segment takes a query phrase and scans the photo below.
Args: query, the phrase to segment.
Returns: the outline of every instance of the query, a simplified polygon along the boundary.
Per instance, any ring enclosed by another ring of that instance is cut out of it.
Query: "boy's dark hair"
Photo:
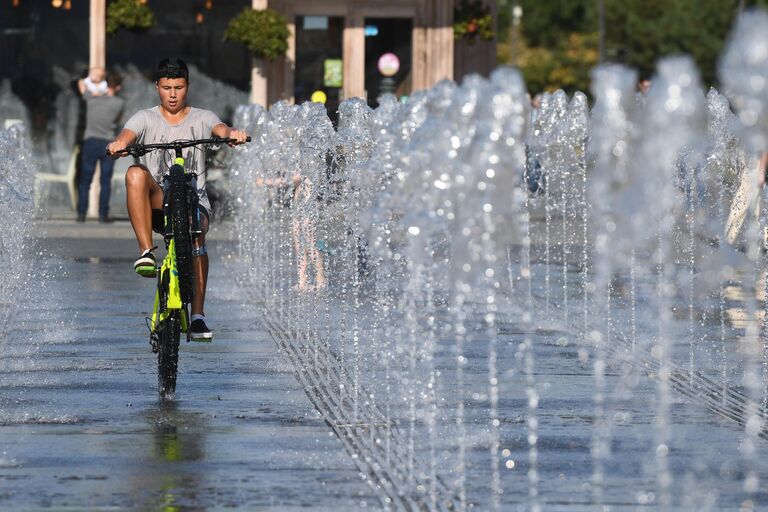
[[[107,83],[109,87],[114,89],[122,85],[122,77],[119,73],[115,72],[110,72],[106,78]]]
[[[163,58],[158,64],[155,75],[156,82],[162,78],[183,78],[189,83],[189,72],[186,64],[181,58]]]

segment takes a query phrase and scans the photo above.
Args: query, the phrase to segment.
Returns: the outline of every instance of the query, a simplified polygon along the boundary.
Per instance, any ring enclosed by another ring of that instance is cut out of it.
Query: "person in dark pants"
[[[103,94],[96,93],[86,87],[83,80],[78,83],[79,89],[86,103],[86,125],[81,153],[81,178],[78,189],[78,197],[77,218],[78,222],[84,222],[88,208],[89,191],[95,172],[97,162],[100,162],[100,170],[99,222],[111,222],[109,215],[109,207],[114,160],[106,156],[105,151],[107,144],[112,141],[115,135],[117,123],[122,114],[125,101],[115,94],[120,90],[122,80],[119,74],[110,73],[107,78],[107,91]]]

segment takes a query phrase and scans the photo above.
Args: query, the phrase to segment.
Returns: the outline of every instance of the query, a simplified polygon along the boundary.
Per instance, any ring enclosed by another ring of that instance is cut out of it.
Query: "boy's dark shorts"
[[[152,227],[153,231],[159,234],[164,234],[164,215],[162,209],[152,209]],[[210,222],[210,215],[206,208],[202,206],[198,206],[198,210],[201,215],[204,215],[206,219]]]

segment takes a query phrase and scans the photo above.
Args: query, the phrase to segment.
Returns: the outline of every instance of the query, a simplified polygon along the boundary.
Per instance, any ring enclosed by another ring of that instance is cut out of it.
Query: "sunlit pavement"
[[[349,510],[378,505],[342,447],[311,406],[289,363],[283,359],[243,299],[225,262],[234,247],[226,223],[212,230],[208,242],[212,263],[206,312],[216,336],[213,344],[182,343],[176,401],[164,404],[156,398],[156,360],[150,349],[145,321],[153,302],[153,281],[135,277],[131,266],[138,250],[129,224],[124,221],[108,224],[50,221],[38,223],[40,273],[50,274],[13,320],[6,338],[0,341],[0,510],[75,509],[197,510],[227,508],[289,510],[295,508]]]

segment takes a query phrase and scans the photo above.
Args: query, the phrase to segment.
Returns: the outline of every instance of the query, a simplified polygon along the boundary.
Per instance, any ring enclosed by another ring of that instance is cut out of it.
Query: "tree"
[[[522,6],[523,14],[522,24],[523,34],[531,46],[554,48],[562,45],[563,41],[573,33],[593,32],[597,30],[597,18],[590,19],[588,16],[590,12],[590,5],[594,4],[596,0],[518,0],[518,5]]]
[[[703,80],[712,85],[715,81],[717,60],[737,12],[737,3],[732,0],[709,0],[705,2],[694,0],[604,0],[606,21],[606,52],[609,60],[623,62],[637,69],[641,75],[651,76],[657,60],[667,55],[684,53],[691,55],[701,70]]]
[[[659,59],[667,55],[684,53],[692,56],[699,68],[705,84],[715,85],[717,62],[740,8],[768,7],[768,0],[603,0],[605,8],[605,40],[607,61],[625,63],[637,69],[642,76],[651,76]],[[514,61],[521,67],[531,90],[561,88],[571,93],[573,88],[588,90],[588,68],[595,64],[593,50],[597,47],[598,15],[598,0],[499,0],[500,62],[511,62],[510,38],[509,26],[510,20],[509,12],[515,3],[523,8],[522,23],[515,35],[517,52]]]
[[[597,34],[586,18],[590,0],[555,0],[544,2],[536,0],[502,0],[499,4],[500,40],[498,56],[501,63],[514,63],[520,67],[530,92],[552,91],[561,88],[570,93],[588,89],[590,68],[597,64]],[[509,13],[515,3],[523,9],[522,23],[515,32],[515,55],[513,60],[509,27],[511,17]],[[501,23],[506,23],[506,30]]]

